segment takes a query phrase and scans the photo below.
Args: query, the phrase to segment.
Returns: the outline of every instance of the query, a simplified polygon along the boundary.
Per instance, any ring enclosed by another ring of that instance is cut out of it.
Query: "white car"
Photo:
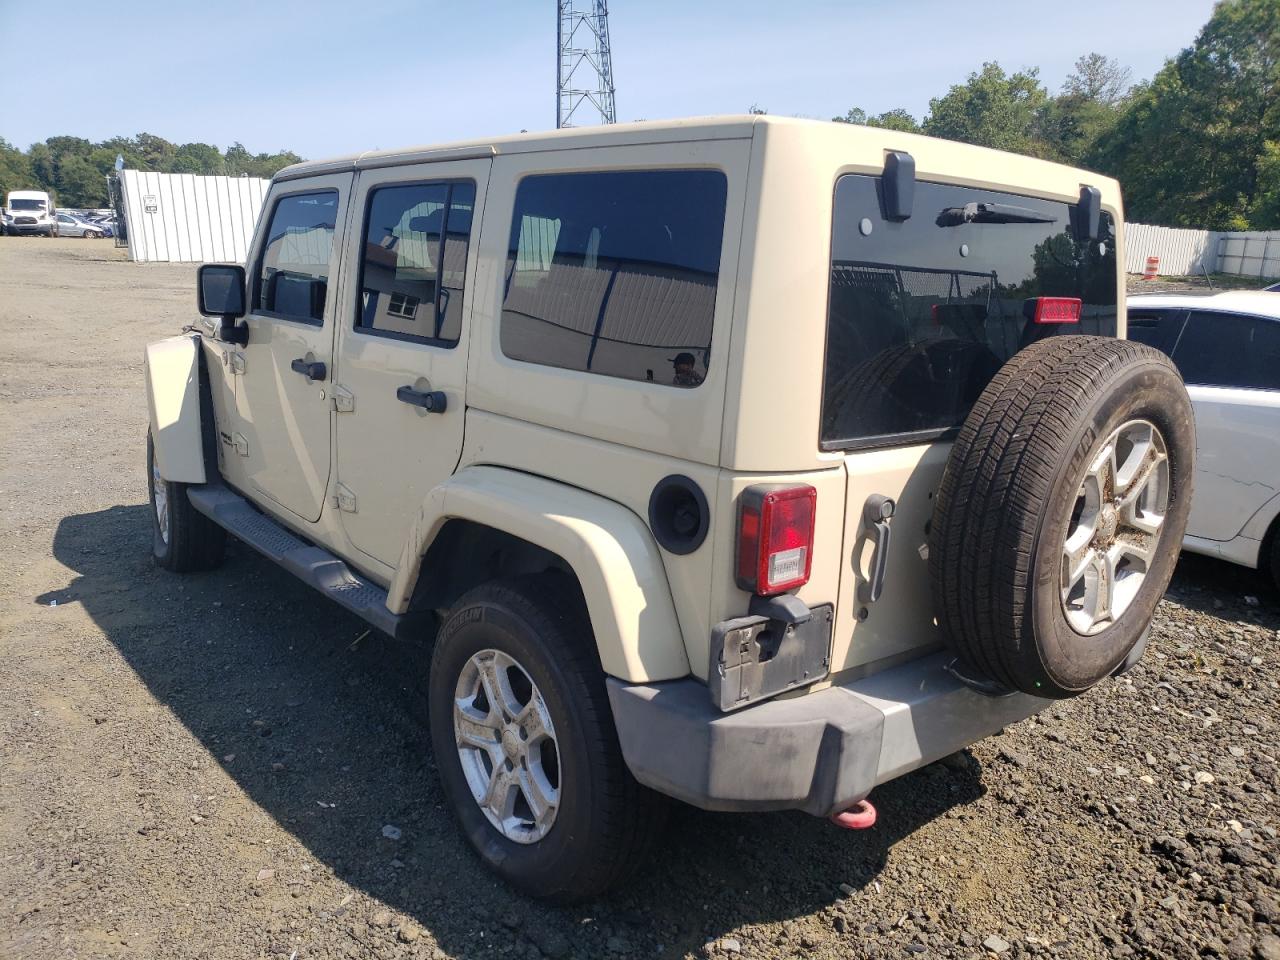
[[[1195,411],[1198,447],[1192,511],[1183,548],[1265,571],[1280,587],[1280,296],[1270,292],[1233,291],[1210,295],[1145,295],[1128,298],[1128,337],[1160,348],[1172,357],[1186,381]]]

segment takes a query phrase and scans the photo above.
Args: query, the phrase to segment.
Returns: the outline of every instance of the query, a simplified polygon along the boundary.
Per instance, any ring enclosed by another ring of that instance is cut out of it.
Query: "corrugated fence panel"
[[[270,181],[259,178],[170,174],[125,170],[120,173],[131,259],[135,261],[206,262],[244,262]]]
[[[1130,222],[1125,225],[1126,271],[1130,273],[1141,273],[1149,256],[1159,257],[1159,271],[1161,275],[1184,276],[1216,271],[1218,234],[1212,231],[1162,227]]]
[[[1235,232],[1224,234],[1219,242],[1219,268],[1221,272],[1253,277],[1272,278],[1280,277],[1280,231]]]

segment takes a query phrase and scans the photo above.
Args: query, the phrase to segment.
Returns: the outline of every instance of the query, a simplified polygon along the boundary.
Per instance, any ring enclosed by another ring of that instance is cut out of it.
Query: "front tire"
[[[437,638],[429,681],[429,711],[433,749],[444,792],[465,836],[484,862],[513,886],[533,897],[562,904],[594,898],[626,878],[638,863],[660,823],[665,806],[662,798],[636,783],[623,761],[584,604],[574,584],[561,573],[484,583],[459,599]]]
[[[164,569],[179,573],[213,569],[220,565],[224,557],[226,536],[225,530],[196,510],[191,504],[186,494],[187,484],[165,480],[160,476],[156,460],[152,435],[147,431],[147,466],[154,562]]]

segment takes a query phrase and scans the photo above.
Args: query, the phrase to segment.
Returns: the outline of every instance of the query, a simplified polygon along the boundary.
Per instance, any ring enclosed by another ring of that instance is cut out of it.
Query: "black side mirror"
[[[237,264],[203,264],[198,271],[198,309],[203,316],[237,319],[244,316],[246,311],[245,298],[246,278],[244,268]]]

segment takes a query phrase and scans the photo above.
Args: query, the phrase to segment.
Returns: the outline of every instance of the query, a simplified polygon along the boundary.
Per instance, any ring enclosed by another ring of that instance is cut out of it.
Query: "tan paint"
[[[389,595],[389,607],[398,612],[405,610],[425,550],[449,518],[472,520],[511,534],[555,553],[570,565],[582,585],[603,666],[606,674],[630,681],[671,679],[687,675],[689,670],[663,567],[649,533],[638,517],[620,505],[566,485],[504,469],[483,466],[464,469],[434,490],[412,524]]]
[[[145,380],[150,424],[157,466],[162,477],[172,482],[205,483],[199,401],[199,369],[196,337],[182,335],[149,344],[144,351]]]
[[[339,438],[331,450],[297,427],[298,410],[257,410],[244,390],[257,391],[261,362],[231,386],[226,364],[210,362],[218,417],[239,424],[266,461],[257,466],[224,456],[226,475],[270,514],[390,588],[388,606],[402,612],[413,590],[423,553],[448,517],[465,517],[523,537],[565,557],[582,581],[606,672],[633,681],[706,674],[710,626],[745,612],[749,598],[733,580],[738,496],[752,482],[804,482],[818,489],[818,519],[811,579],[798,593],[810,604],[837,603],[832,659],[835,671],[867,670],[935,643],[922,534],[949,445],[940,443],[850,453],[822,452],[818,446],[834,186],[843,173],[880,173],[888,149],[912,153],[919,178],[1075,201],[1082,183],[1097,187],[1116,222],[1117,262],[1125,260],[1120,190],[1112,179],[1030,158],[879,129],[767,117],[733,117],[637,124],[360,155],[291,167],[276,178],[273,195],[339,182],[347,215],[340,223],[326,322],[317,332],[316,358],[331,361],[341,383],[349,345],[363,204],[346,199],[367,177],[391,178],[470,165],[492,166],[473,230],[464,323],[466,417],[461,456],[452,478],[399,497],[387,495],[390,469],[372,483],[342,465],[342,413],[318,421]],[[685,390],[521,363],[501,354],[498,332],[511,214],[520,177],[554,171],[708,166],[726,172],[728,201],[708,377],[697,389]],[[648,496],[658,479],[676,471],[696,479],[711,503],[712,525],[706,544],[686,557],[657,549],[645,523]],[[884,596],[872,606],[858,600],[864,563],[860,509],[871,492],[897,499],[893,550]],[[359,550],[330,500],[346,473],[362,512],[384,529],[408,531],[399,549]],[[362,458],[373,464],[402,465],[411,434],[388,419],[371,418],[361,430]],[[259,480],[274,471],[310,499],[324,492],[323,507],[314,522],[282,506]],[[366,356],[397,374],[430,373],[426,359]],[[268,358],[266,384],[277,388],[292,376],[285,367]],[[384,386],[371,381],[354,390],[357,412]],[[1123,290],[1119,290],[1119,332],[1125,333]]]

